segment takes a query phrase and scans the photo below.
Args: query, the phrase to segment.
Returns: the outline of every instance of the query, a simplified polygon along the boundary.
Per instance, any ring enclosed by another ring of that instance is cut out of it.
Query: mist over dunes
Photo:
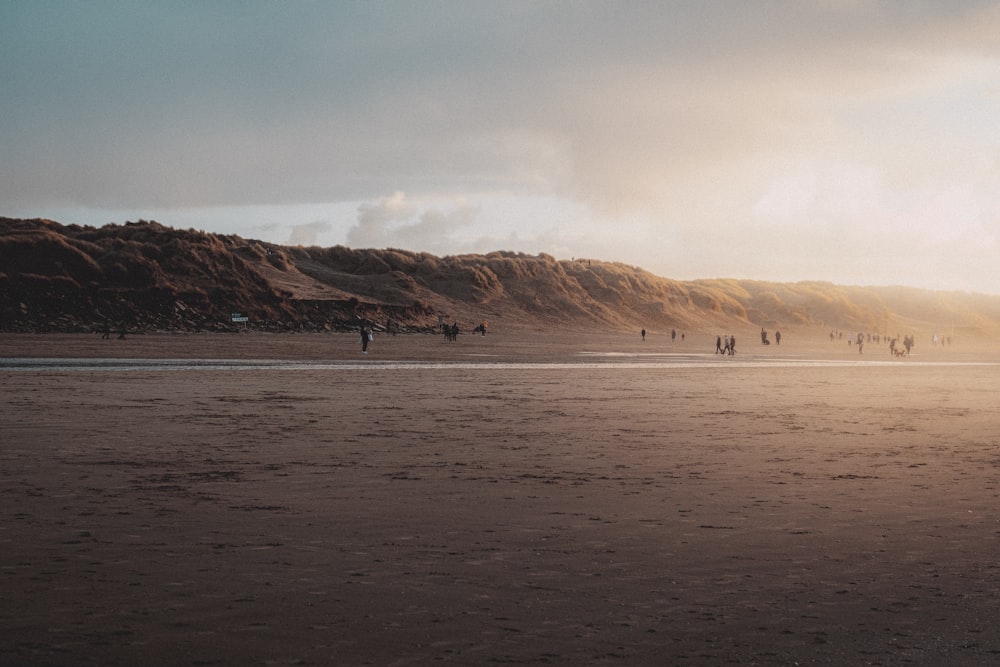
[[[670,330],[717,332],[754,327],[882,332],[912,331],[967,336],[1000,332],[1000,296],[894,287],[845,286],[822,282],[779,283],[730,279],[680,281],[654,275],[640,268],[596,259],[557,260],[550,256],[505,252],[441,257],[398,249],[360,249],[281,246],[236,236],[175,229],[144,221],[93,228],[49,221],[0,218],[0,330],[19,332],[76,332],[123,324],[133,331],[226,331],[241,326],[272,331],[345,330],[365,319],[384,327],[390,319],[404,330],[434,330],[442,318],[468,329],[487,319],[491,330],[537,327],[594,330]],[[247,325],[234,325],[230,315],[236,311],[249,318]]]

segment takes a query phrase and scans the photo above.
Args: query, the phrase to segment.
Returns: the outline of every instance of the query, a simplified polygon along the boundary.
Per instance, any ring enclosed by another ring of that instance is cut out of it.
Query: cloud
[[[396,247],[445,254],[454,253],[454,249],[466,242],[461,233],[471,228],[477,216],[477,209],[462,202],[447,211],[434,208],[422,208],[416,203],[408,201],[403,192],[397,192],[374,203],[364,203],[359,206],[356,224],[347,232],[347,244],[353,247],[372,248]]]
[[[318,245],[317,241],[319,234],[328,232],[332,229],[332,225],[327,221],[314,221],[314,222],[292,225],[291,230],[286,245],[290,245],[313,246]]]
[[[347,244],[353,247],[385,247],[390,236],[390,227],[405,224],[415,213],[415,208],[405,201],[405,193],[397,191],[393,195],[385,197],[376,203],[364,203],[359,206],[357,222],[347,233]]]
[[[394,6],[297,5],[291,8],[250,2],[238,17],[195,4],[180,12],[143,2],[119,12],[100,2],[61,9],[9,9],[7,75],[18,87],[0,103],[9,130],[0,135],[6,158],[0,186],[3,201],[54,200],[106,207],[241,205],[369,199],[398,189],[417,194],[499,190],[564,196],[612,213],[663,208],[694,178],[715,178],[724,167],[789,145],[826,150],[842,140],[858,141],[829,109],[871,102],[872,91],[899,90],[933,72],[940,55],[962,50],[996,58],[997,10],[979,3],[920,4],[727,2],[636,4],[626,10],[598,2],[574,4],[574,10],[543,4],[444,3],[435,11]],[[39,55],[29,36],[45,26],[68,48]],[[258,26],[251,41],[246,26]]]

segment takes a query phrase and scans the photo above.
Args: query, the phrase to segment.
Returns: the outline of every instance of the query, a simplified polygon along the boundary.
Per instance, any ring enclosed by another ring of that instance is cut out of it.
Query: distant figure
[[[671,340],[672,342],[675,341],[676,337],[676,331],[677,330],[673,329],[671,331]]]
[[[641,331],[641,337],[642,341],[645,341],[646,334],[646,330],[643,328]]]
[[[735,347],[736,343],[735,336],[731,335],[728,343],[729,351],[729,355],[731,356],[735,355]]]
[[[683,331],[681,334],[681,341],[684,342],[685,338],[685,334]]]
[[[721,336],[717,336],[716,347],[716,354],[722,354],[724,353],[722,344],[722,340]],[[728,340],[727,343],[728,345]]]
[[[864,334],[859,332],[858,336],[857,341],[858,350],[859,354],[862,354],[865,341]]]
[[[775,334],[775,343],[776,345],[780,345],[781,339],[781,335],[780,331],[776,331]]]
[[[119,334],[118,339],[121,340],[125,340],[126,338],[126,327],[124,322],[123,321],[120,325],[119,330]]]
[[[456,321],[453,325],[441,324],[442,328],[446,341],[457,341],[457,337],[459,332],[459,328]],[[475,329],[478,330],[478,327]]]
[[[360,339],[362,354],[367,355],[367,350],[369,343],[372,339],[372,334],[369,330],[366,325],[362,325],[360,333]]]
[[[110,324],[106,321],[105,321],[102,328],[102,334],[101,338],[107,340],[105,339],[109,339],[111,331]]]

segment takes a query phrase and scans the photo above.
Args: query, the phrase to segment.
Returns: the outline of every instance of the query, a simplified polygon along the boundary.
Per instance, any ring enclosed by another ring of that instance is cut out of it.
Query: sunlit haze
[[[100,225],[140,219],[286,244],[396,247],[441,255],[508,250],[625,262],[676,279],[727,277],[782,281],[823,280],[852,285],[902,285],[1000,294],[1000,5],[994,2],[480,2],[7,2],[0,4],[0,216],[50,218],[66,224]]]

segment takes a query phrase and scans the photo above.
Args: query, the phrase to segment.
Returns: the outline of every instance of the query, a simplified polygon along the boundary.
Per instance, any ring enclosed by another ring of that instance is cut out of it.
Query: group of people
[[[847,333],[847,342],[849,346],[857,345],[858,353],[863,354],[865,343],[873,343],[877,345],[887,340],[890,355],[896,357],[910,356],[911,351],[915,344],[915,337],[911,335],[902,336],[898,334],[894,337],[875,333],[861,331],[856,334]],[[843,332],[831,330],[829,335],[831,342],[843,339]],[[936,342],[936,335],[932,340]]]
[[[457,322],[455,322],[451,325],[444,323],[441,325],[445,340],[453,342],[456,341],[460,332]]]
[[[110,323],[105,321],[102,326],[101,331],[102,335],[101,336],[102,339],[109,339],[112,333]],[[123,321],[118,328],[118,340],[126,340],[126,326]]]
[[[373,340],[374,328],[366,322],[361,324],[359,340],[362,354],[367,354],[369,345]],[[446,341],[452,342],[456,341],[460,332],[459,325],[455,321],[451,325],[442,322],[440,326]],[[476,331],[485,337],[488,323],[484,321],[472,330]],[[386,332],[395,335],[399,327],[390,320],[386,327]]]
[[[731,356],[735,355],[736,338],[731,334],[726,336],[717,336],[716,345],[716,354],[721,354]],[[685,340],[685,335],[682,331],[678,334],[677,330],[671,329],[671,341],[675,341],[679,335],[682,342]],[[640,333],[642,341],[645,341],[647,332],[644,327]],[[780,333],[776,333],[776,341],[780,342]]]
[[[889,346],[891,356],[909,356],[911,349],[914,345],[914,339],[912,335],[903,336],[902,345],[902,349],[897,347],[897,338],[891,339]]]
[[[732,356],[735,355],[735,349],[736,343],[735,336],[731,334],[727,337],[717,336],[716,347],[716,354],[720,354]]]
[[[859,354],[863,353],[865,342],[878,344],[884,339],[889,340],[889,351],[892,356],[909,356],[916,340],[913,335],[890,337],[871,333],[859,332],[855,334],[847,334],[848,345],[857,345]],[[717,336],[715,353],[730,356],[735,356],[736,338],[731,334],[727,336]],[[368,347],[373,339],[373,328],[365,323],[360,326],[360,341],[362,354],[367,354]],[[458,325],[456,321],[452,324],[440,323],[446,341],[455,342],[460,332]],[[770,345],[769,335],[766,329],[761,328],[761,345]],[[472,330],[486,336],[487,322],[484,321]],[[843,332],[830,330],[830,341],[843,339]],[[949,338],[935,336],[932,344],[951,342]],[[780,331],[774,331],[775,344],[780,345],[782,337]],[[110,336],[110,327],[106,323],[103,328],[103,339]],[[678,332],[672,328],[670,334],[672,342],[677,339]],[[644,327],[640,333],[643,341],[645,341],[647,332]],[[125,330],[123,325],[119,336],[122,340],[125,336]],[[395,333],[391,321],[386,330]],[[686,338],[682,331],[680,337],[682,341]]]

